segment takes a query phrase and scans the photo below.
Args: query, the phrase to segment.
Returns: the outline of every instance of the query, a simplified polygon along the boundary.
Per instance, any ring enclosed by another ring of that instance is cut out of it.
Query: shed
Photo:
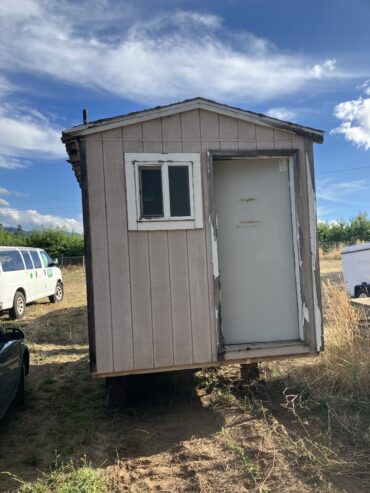
[[[317,252],[313,144],[324,142],[322,131],[200,98],[86,123],[63,131],[62,138],[82,191],[87,276],[90,361],[93,376],[104,377],[215,366],[234,362],[245,363],[319,353],[323,346],[319,264]]]

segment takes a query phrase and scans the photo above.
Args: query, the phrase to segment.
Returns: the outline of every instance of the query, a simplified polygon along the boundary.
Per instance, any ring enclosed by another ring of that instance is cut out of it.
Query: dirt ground
[[[296,389],[287,389],[285,377],[274,364],[262,365],[260,383],[245,386],[239,379],[239,367],[232,366],[219,370],[203,370],[180,380],[167,375],[155,375],[133,379],[129,391],[129,406],[123,409],[108,409],[104,397],[104,382],[90,379],[88,361],[85,281],[83,270],[73,270],[65,273],[66,296],[62,304],[53,305],[44,300],[29,307],[25,318],[19,325],[25,333],[31,354],[31,368],[27,381],[28,391],[27,404],[23,410],[13,410],[0,424],[0,492],[13,491],[20,486],[12,475],[31,482],[57,465],[73,460],[77,464],[83,456],[104,475],[112,492],[272,492],[366,493],[370,491],[370,470],[355,460],[342,445],[347,438],[342,436],[337,444],[333,435],[327,440],[327,410],[318,408],[314,410],[291,404]],[[324,275],[340,277],[340,268],[332,263],[323,267]],[[9,323],[5,315],[0,322]]]

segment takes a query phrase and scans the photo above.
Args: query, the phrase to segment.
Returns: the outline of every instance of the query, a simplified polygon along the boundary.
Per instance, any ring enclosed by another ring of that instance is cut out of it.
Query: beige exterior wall
[[[91,242],[91,266],[92,272],[96,358],[96,373],[120,372],[212,363],[217,361],[217,333],[214,304],[213,277],[206,158],[207,150],[226,150],[299,149],[300,182],[295,185],[302,201],[308,201],[305,151],[311,141],[292,133],[201,110],[193,110],[95,134],[86,137],[86,173]],[[200,152],[202,156],[202,178],[204,217],[204,229],[181,231],[127,231],[127,222],[124,161],[124,152]],[[298,212],[300,224],[304,227],[309,219],[306,207]],[[311,267],[310,252],[306,242],[302,247],[301,256]],[[312,270],[303,281],[309,287],[312,280]],[[308,310],[313,314],[314,306],[307,297]]]

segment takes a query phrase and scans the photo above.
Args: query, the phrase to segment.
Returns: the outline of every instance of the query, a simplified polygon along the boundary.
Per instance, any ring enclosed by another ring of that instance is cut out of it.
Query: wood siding
[[[177,366],[209,364],[218,360],[218,347],[214,297],[214,292],[206,153],[210,150],[298,149],[305,154],[305,138],[287,132],[202,110],[192,110],[166,117],[155,119],[86,137],[87,178],[88,190],[87,197],[90,221],[92,275],[93,279],[94,325],[96,345],[96,373],[137,371]],[[171,231],[127,231],[126,195],[124,169],[124,152],[201,152],[204,228],[197,230]],[[303,200],[307,199],[306,181],[303,177],[299,190]],[[308,259],[309,244],[301,252],[303,259]],[[305,159],[302,164],[300,155],[299,165],[306,174]],[[313,279],[307,278],[309,284]]]

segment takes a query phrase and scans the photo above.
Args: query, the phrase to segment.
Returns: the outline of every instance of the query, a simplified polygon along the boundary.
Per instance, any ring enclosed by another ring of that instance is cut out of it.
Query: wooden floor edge
[[[286,354],[263,356],[248,357],[243,357],[235,359],[221,360],[214,362],[208,362],[184,365],[157,368],[132,370],[111,372],[91,372],[91,378],[96,379],[125,376],[144,374],[159,373],[166,372],[187,370],[214,367],[214,368],[234,364],[246,364],[285,359],[293,359],[307,357],[313,357],[318,356],[319,353],[315,352],[310,352],[305,349],[302,353]]]

